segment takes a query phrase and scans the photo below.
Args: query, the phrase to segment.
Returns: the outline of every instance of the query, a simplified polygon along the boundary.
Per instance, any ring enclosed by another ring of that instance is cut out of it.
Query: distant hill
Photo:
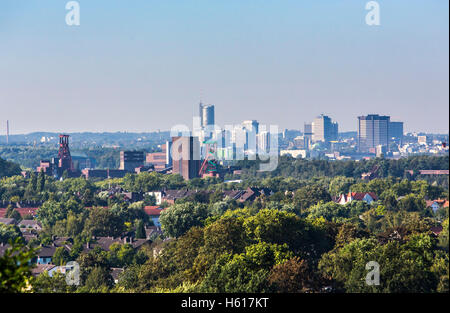
[[[139,133],[117,132],[112,132],[94,133],[90,132],[76,133],[68,133],[70,136],[70,148],[71,152],[74,157],[79,156],[89,157],[95,159],[98,168],[117,168],[119,161],[119,150],[136,150],[148,152],[159,151],[161,144],[170,139],[170,131],[164,132]],[[39,165],[39,161],[52,158],[57,156],[59,144],[59,133],[49,132],[34,132],[34,133],[19,135],[13,135],[9,137],[9,143],[7,146],[5,136],[0,136],[0,157],[11,162],[17,163],[26,168],[35,168]]]
[[[171,136],[169,131],[165,131],[163,132],[133,133],[131,132],[108,132],[96,133],[92,132],[66,133],[70,135],[70,142],[75,144],[78,143],[85,143],[90,144],[94,143],[99,144],[118,144],[121,142],[128,142],[132,141],[141,142],[147,142],[162,141],[167,139]],[[57,142],[60,133],[52,132],[35,132],[27,134],[17,134],[9,136],[9,143],[22,144],[31,144],[45,142]],[[2,135],[0,138],[0,144],[6,144],[6,136]]]
[[[339,134],[339,138],[342,139],[355,138],[357,136],[357,132],[355,131],[348,131],[346,132],[340,132]]]

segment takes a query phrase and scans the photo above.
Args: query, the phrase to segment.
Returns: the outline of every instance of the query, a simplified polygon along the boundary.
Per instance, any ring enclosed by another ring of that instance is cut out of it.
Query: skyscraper
[[[255,120],[245,120],[247,121],[243,121],[242,126],[244,129],[246,135],[246,139],[245,150],[249,150],[255,152],[256,154],[257,146],[257,135],[259,131],[259,123]]]
[[[234,153],[236,157],[236,158],[241,159],[243,158],[245,151],[247,148],[247,134],[245,128],[241,125],[235,125],[233,129],[231,131],[231,136],[230,140],[233,147]]]
[[[403,122],[393,121],[391,121],[389,125],[389,138],[390,140],[394,140],[401,144],[402,144],[403,140],[403,135],[404,131],[403,126]]]
[[[247,120],[242,122],[242,126],[249,131],[253,131],[257,134],[259,130],[259,125],[258,121],[254,120]]]
[[[199,110],[201,125],[201,127],[205,128],[209,125],[213,125],[215,124],[215,120],[214,105],[205,105],[200,102],[199,106]]]
[[[361,152],[375,152],[376,147],[380,145],[389,148],[389,134],[390,116],[381,116],[377,114],[371,114],[366,116],[359,116],[358,119],[357,135],[358,145],[358,150]]]
[[[337,140],[338,136],[338,124],[332,121],[330,117],[321,114],[315,118],[312,124],[312,141],[319,141],[328,142]]]
[[[270,142],[270,136],[271,134],[267,131],[261,131],[258,135],[258,153],[262,154],[267,153],[269,152]]]
[[[310,123],[305,123],[304,126],[304,147],[308,150],[312,141],[313,132],[312,129],[312,124]]]

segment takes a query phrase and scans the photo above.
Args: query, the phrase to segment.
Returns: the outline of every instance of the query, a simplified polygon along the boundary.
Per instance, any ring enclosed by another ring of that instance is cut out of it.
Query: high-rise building
[[[377,114],[371,114],[366,116],[359,116],[358,119],[357,135],[358,143],[358,150],[361,152],[371,152],[375,153],[376,147],[380,145],[385,146],[389,149],[389,134],[390,116],[381,116]]]
[[[209,125],[214,125],[215,123],[215,118],[214,105],[205,105],[200,102],[199,107],[200,121],[201,127],[205,128]]]
[[[166,141],[165,145],[163,145],[163,149],[165,150],[166,158],[166,166],[172,166],[172,157],[171,155],[172,141]]]
[[[261,131],[258,135],[258,153],[262,154],[267,153],[269,152],[270,142],[270,133],[267,131]]]
[[[144,165],[145,157],[143,152],[141,151],[120,151],[120,164],[119,169],[131,172],[135,172],[135,169],[140,166]]]
[[[200,145],[198,137],[188,136],[184,136],[180,137],[172,137],[172,153],[173,174],[180,174],[186,180],[198,177],[201,163],[200,158]]]
[[[312,141],[313,132],[312,129],[312,124],[310,123],[305,123],[304,126],[304,147],[308,150]]]
[[[244,127],[240,125],[235,125],[231,132],[231,142],[237,144],[235,145],[240,146],[244,148],[246,144],[246,132]]]
[[[398,142],[402,145],[404,132],[403,126],[403,122],[393,121],[392,120],[389,124],[389,138]]]
[[[332,121],[330,117],[321,114],[315,118],[312,124],[312,140],[317,142],[318,141],[328,142],[337,140],[338,136],[338,124]]]
[[[253,131],[257,134],[259,130],[259,122],[256,120],[247,120],[242,122],[242,126],[249,131]]]
[[[256,153],[257,147],[257,135],[259,131],[259,123],[255,120],[247,120],[242,123],[242,126],[245,132],[246,137],[245,150],[249,150]]]

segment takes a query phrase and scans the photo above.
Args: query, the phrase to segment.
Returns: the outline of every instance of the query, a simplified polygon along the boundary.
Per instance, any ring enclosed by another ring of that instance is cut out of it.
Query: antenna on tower
[[[6,144],[9,144],[9,120],[7,120],[7,124],[6,139]]]

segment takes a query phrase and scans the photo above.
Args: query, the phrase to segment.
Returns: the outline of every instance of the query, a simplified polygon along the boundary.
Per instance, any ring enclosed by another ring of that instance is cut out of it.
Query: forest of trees
[[[21,169],[19,165],[12,162],[7,161],[1,158],[0,159],[0,177],[19,175],[21,173]]]
[[[302,165],[306,172],[326,168],[329,172],[325,175],[301,176],[302,171],[283,176],[283,171],[262,177],[257,175],[239,184],[230,184],[215,178],[184,181],[181,176],[152,173],[130,174],[121,179],[91,181],[80,178],[57,180],[40,173],[27,178],[18,175],[0,178],[0,199],[8,203],[7,217],[22,218],[15,208],[17,204],[26,201],[40,201],[37,217],[43,228],[36,238],[26,242],[17,226],[0,224],[0,242],[12,244],[15,257],[9,249],[7,255],[0,258],[0,268],[12,269],[17,258],[29,257],[41,244],[50,245],[55,237],[71,238],[71,251],[58,247],[52,261],[58,265],[77,260],[81,267],[81,285],[68,287],[62,275],[49,276],[46,272],[36,277],[31,277],[28,269],[21,269],[15,284],[7,284],[7,291],[21,291],[26,280],[34,292],[328,292],[448,292],[448,206],[435,211],[425,204],[428,199],[448,199],[448,182],[428,181],[416,177],[394,176],[391,167],[412,168],[448,168],[448,158],[422,158],[401,161],[396,165],[389,160],[377,160],[388,163],[385,176],[364,182],[355,174],[373,165],[355,162],[352,175],[344,175],[337,163],[345,167],[349,164],[330,161],[281,160],[280,167]],[[120,194],[108,194],[109,186],[119,186],[129,191],[144,192],[157,190],[187,188],[199,190],[194,196],[178,200],[161,213],[160,220],[163,232],[151,238],[151,244],[135,250],[129,243],[114,244],[106,251],[98,248],[83,253],[83,244],[94,241],[93,236],[116,237],[120,236],[145,237],[145,228],[154,225],[142,208],[152,199],[131,202]],[[269,188],[274,193],[260,196],[251,202],[240,202],[223,196],[224,189],[245,188],[249,186]],[[378,198],[373,202],[355,201],[342,205],[333,201],[339,194],[350,192],[374,192]],[[365,284],[366,263],[376,261],[380,267],[380,286]],[[114,283],[111,274],[112,268],[122,268],[118,283]],[[431,230],[441,228],[437,234]]]
[[[259,165],[259,161],[249,161],[247,160],[238,162],[237,166],[243,168],[244,173],[251,177],[256,176],[289,176],[308,179],[313,177],[322,176],[342,176],[360,178],[361,174],[372,170],[375,166],[379,166],[378,177],[386,177],[390,176],[403,178],[407,175],[406,171],[411,170],[418,172],[419,170],[432,169],[436,170],[449,169],[449,156],[440,156],[420,155],[397,159],[373,158],[369,160],[362,159],[358,161],[348,160],[337,160],[333,161],[313,159],[295,159],[288,155],[279,157],[276,170],[267,172],[257,172]]]

